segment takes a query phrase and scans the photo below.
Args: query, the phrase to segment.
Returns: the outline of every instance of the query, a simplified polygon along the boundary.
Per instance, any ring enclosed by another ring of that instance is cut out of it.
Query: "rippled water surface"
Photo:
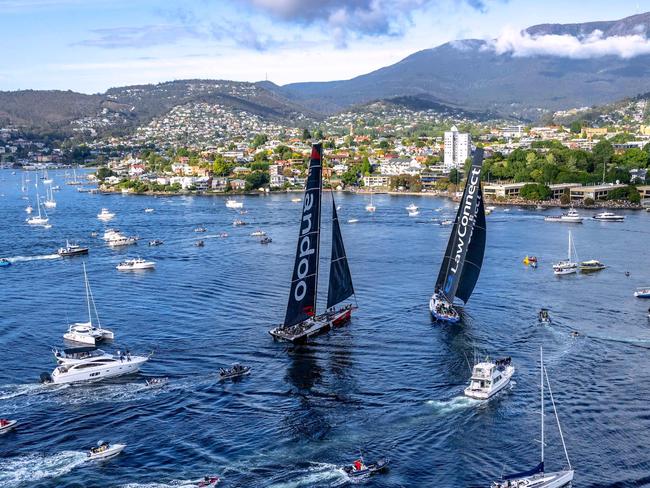
[[[488,217],[488,244],[484,266],[463,326],[435,326],[430,321],[427,306],[450,228],[434,221],[454,215],[454,203],[438,198],[375,196],[376,215],[365,213],[365,197],[337,194],[344,237],[360,306],[351,324],[300,348],[274,342],[266,331],[284,317],[300,209],[289,195],[244,197],[247,227],[232,228],[235,212],[226,208],[222,197],[157,197],[81,194],[54,172],[59,207],[50,211],[52,229],[32,228],[24,223],[26,202],[20,198],[20,174],[0,170],[0,256],[10,257],[13,266],[0,269],[0,329],[2,365],[0,372],[0,416],[20,419],[18,431],[0,437],[0,487],[166,487],[193,486],[192,481],[206,474],[220,474],[228,487],[332,487],[350,484],[338,466],[364,453],[367,459],[390,456],[391,470],[362,484],[375,487],[486,486],[505,471],[532,468],[539,459],[539,346],[544,345],[547,365],[576,476],[574,486],[639,486],[650,483],[650,416],[647,405],[650,388],[650,324],[645,313],[650,302],[633,298],[634,287],[650,284],[650,213],[628,212],[625,223],[586,222],[572,227],[579,259],[598,258],[610,266],[598,274],[554,278],[550,265],[566,255],[568,225],[542,222],[542,212],[500,208]],[[81,258],[59,259],[53,254],[68,238],[90,247],[87,266],[102,324],[116,332],[115,345],[154,355],[138,375],[92,385],[44,387],[38,383],[39,373],[54,369],[51,346],[61,346],[67,322],[86,320]],[[469,378],[468,361],[487,355],[511,355],[517,370],[511,387],[486,403],[465,399],[461,393]],[[129,446],[119,457],[104,463],[86,464],[84,452],[101,438]],[[115,251],[89,234],[110,226],[143,238],[138,245]],[[551,414],[547,418],[547,468],[562,468],[563,453]],[[253,374],[239,382],[219,384],[215,371],[236,361],[251,365]],[[114,268],[123,258],[140,256],[157,261],[152,272],[120,273]],[[552,327],[537,326],[536,310],[548,306],[555,321]],[[248,234],[258,227],[268,232],[274,243],[264,247]],[[145,378],[168,376],[171,382],[161,389],[146,388]],[[95,218],[102,206],[118,214],[108,226]],[[520,262],[527,252],[541,259],[538,270],[528,269]],[[419,217],[409,218],[404,208],[412,201],[422,208]],[[329,236],[324,233],[322,258],[329,255]],[[147,247],[149,239],[164,239],[162,247]],[[192,230],[202,224],[209,232],[197,236]],[[199,236],[206,241],[204,249],[193,246]],[[327,211],[322,222],[329,232]],[[215,237],[226,230],[229,238]]]

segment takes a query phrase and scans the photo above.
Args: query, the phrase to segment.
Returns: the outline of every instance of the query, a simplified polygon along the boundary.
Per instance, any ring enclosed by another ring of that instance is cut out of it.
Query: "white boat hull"
[[[2,426],[0,426],[0,435],[6,434],[14,429],[18,422],[17,420],[10,420],[6,425]]]
[[[26,220],[27,224],[32,225],[45,225],[49,222],[49,218],[41,218],[35,217]]]
[[[574,474],[574,470],[567,470],[558,472],[542,473],[524,478],[511,480],[508,482],[499,482],[493,484],[493,488],[560,488],[565,486],[572,482]]]

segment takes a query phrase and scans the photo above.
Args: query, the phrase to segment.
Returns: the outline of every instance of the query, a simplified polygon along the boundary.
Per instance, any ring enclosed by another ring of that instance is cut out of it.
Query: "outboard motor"
[[[52,378],[50,374],[51,373],[44,372],[40,374],[40,382],[45,384],[50,383],[52,383]]]

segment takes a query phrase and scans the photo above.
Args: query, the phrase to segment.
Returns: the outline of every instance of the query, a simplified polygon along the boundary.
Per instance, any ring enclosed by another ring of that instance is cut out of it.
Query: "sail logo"
[[[456,273],[463,254],[468,244],[471,237],[471,228],[468,233],[468,225],[474,220],[475,216],[470,213],[473,205],[480,179],[481,168],[472,166],[467,194],[463,203],[463,213],[458,223],[458,229],[457,233],[458,239],[455,255],[453,259],[454,264],[450,269],[452,273]]]
[[[300,234],[299,249],[298,257],[299,261],[296,270],[297,277],[298,281],[294,289],[294,299],[299,302],[305,298],[308,289],[306,281],[307,277],[316,271],[310,273],[310,257],[316,252],[312,242],[311,234],[312,230],[312,209],[314,202],[314,198],[313,194],[307,193],[304,199],[304,204],[302,222]]]

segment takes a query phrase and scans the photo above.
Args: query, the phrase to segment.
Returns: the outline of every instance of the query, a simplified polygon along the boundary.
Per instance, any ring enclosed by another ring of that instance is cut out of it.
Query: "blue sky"
[[[594,0],[587,3],[555,0],[166,0],[0,0],[1,37],[0,90],[31,89],[70,89],[87,93],[101,92],[112,86],[147,83],[189,78],[204,78],[258,81],[266,78],[279,84],[349,78],[396,62],[415,51],[432,47],[451,40],[466,38],[495,38],[504,32],[513,32],[533,24],[617,19],[650,9],[648,2],[621,0]]]

